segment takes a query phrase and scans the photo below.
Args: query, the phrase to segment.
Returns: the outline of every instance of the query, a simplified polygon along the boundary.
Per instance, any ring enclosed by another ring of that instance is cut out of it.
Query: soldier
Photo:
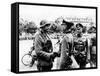
[[[96,55],[96,27],[92,26],[90,29],[91,32],[90,33],[91,36],[90,41],[90,61],[91,67],[96,67],[96,58],[97,60]]]
[[[73,37],[70,30],[71,28],[74,24],[69,22],[70,25],[67,25],[67,30],[66,28],[67,34],[66,35],[62,40],[61,44],[61,48],[60,53],[61,51],[60,63],[60,67],[59,65],[60,69],[70,69],[70,65],[72,64],[72,60],[71,59],[69,51],[70,52],[72,48],[72,39]],[[69,33],[69,31],[70,31],[70,32]]]
[[[42,20],[40,23],[40,30],[38,34],[37,32],[37,35],[35,37],[35,50],[37,57],[37,67],[38,71],[50,71],[53,66],[53,62],[56,56],[56,53],[54,52],[53,51],[52,43],[48,35],[50,24],[51,23],[46,22],[48,21]]]
[[[77,24],[76,25],[76,33],[77,31],[76,37],[73,37],[73,54],[75,58],[75,59],[77,62],[80,68],[85,68],[87,63],[87,61],[91,60],[90,59],[90,55],[89,44],[88,46],[89,42],[87,38],[87,37],[84,36],[82,32],[83,30],[83,25],[79,23]]]
[[[90,58],[90,53],[88,47],[88,39],[87,38],[83,36],[82,32],[83,26],[82,24],[78,23],[77,25],[76,23],[76,28],[75,32],[71,31],[73,32],[71,33],[66,34],[66,36],[63,40],[62,42],[62,46],[61,49],[62,47],[61,53],[62,51],[61,57],[62,55],[61,64],[60,68],[63,69],[70,69],[74,67],[72,67],[73,59],[71,57],[73,54],[75,61],[76,59],[76,61],[80,68],[85,68],[86,64],[86,63]]]

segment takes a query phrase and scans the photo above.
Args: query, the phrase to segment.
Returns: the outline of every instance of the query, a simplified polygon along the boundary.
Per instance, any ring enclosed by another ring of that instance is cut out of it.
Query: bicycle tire
[[[26,54],[22,57],[21,62],[26,66],[30,66],[30,65],[32,61],[32,56],[28,54]],[[26,62],[25,60],[26,57]]]

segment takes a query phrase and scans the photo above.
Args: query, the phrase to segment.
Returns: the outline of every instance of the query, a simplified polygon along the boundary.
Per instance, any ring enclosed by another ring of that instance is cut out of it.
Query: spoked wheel
[[[24,65],[26,66],[30,66],[30,65],[32,61],[32,55],[28,54],[25,54],[22,58],[21,60]]]

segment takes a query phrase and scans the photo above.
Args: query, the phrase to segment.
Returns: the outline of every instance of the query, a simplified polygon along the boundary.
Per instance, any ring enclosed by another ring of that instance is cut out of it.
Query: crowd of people
[[[66,29],[62,29],[64,30],[59,32],[62,33],[64,33],[64,35],[61,40],[59,36],[57,37],[58,41],[57,44],[59,44],[59,51],[57,52],[54,51],[53,48],[52,42],[50,36],[52,33],[53,35],[57,27],[57,22],[53,24],[51,24],[51,23],[44,20],[43,22],[43,19],[40,23],[40,27],[38,31],[38,33],[36,33],[35,38],[34,44],[34,48],[37,58],[37,67],[38,71],[48,71],[52,70],[53,64],[56,57],[59,57],[60,59],[59,64],[60,62],[59,69],[64,70],[62,69],[66,69],[79,68],[86,68],[86,66],[89,62],[91,68],[92,67],[96,67],[97,58],[95,57],[97,56],[96,49],[96,28],[95,26],[91,26],[90,29],[87,30],[85,25],[85,28],[84,29],[84,25],[81,23],[74,24],[73,22],[68,22],[63,19],[61,23],[59,24],[62,25],[66,25]],[[73,66],[74,62],[75,62],[78,64]],[[58,32],[60,31],[56,31]]]

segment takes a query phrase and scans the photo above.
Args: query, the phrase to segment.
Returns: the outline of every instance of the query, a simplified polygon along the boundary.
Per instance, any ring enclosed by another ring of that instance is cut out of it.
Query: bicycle
[[[32,66],[35,62],[36,60],[37,62],[37,58],[36,54],[31,55],[33,54],[31,53],[36,51],[34,50],[30,51],[28,53],[24,54],[24,55],[21,60],[21,61],[25,66],[29,66],[32,67]]]

